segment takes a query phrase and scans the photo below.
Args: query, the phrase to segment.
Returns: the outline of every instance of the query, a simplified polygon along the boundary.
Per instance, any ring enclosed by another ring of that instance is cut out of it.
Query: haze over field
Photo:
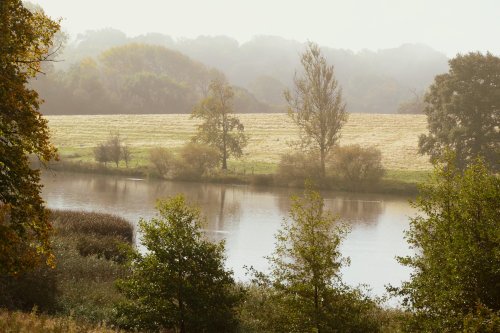
[[[335,66],[335,74],[342,87],[349,112],[376,113],[421,113],[421,108],[404,108],[410,103],[420,103],[435,75],[448,71],[448,57],[453,57],[458,52],[485,51],[488,47],[484,31],[500,31],[500,25],[494,17],[489,20],[484,16],[498,12],[499,6],[495,1],[480,0],[481,6],[460,2],[442,1],[438,3],[401,1],[371,1],[335,2],[317,1],[305,3],[263,2],[191,1],[176,3],[169,1],[147,1],[140,4],[130,1],[84,2],[35,0],[51,17],[62,18],[63,31],[68,32],[65,47],[58,57],[61,61],[54,64],[55,72],[50,72],[35,85],[47,102],[41,107],[44,114],[189,113],[200,96],[198,88],[208,82],[207,77],[223,75],[237,88],[236,113],[284,112],[285,108],[283,89],[292,87],[294,74],[300,67],[299,56],[305,49],[306,41],[311,40],[319,43],[328,61]],[[188,58],[183,65],[175,64],[182,72],[191,72],[188,82],[169,71],[141,67],[131,61],[123,51],[113,60],[119,63],[129,62],[123,67],[115,66],[115,72],[109,71],[103,53],[113,47],[122,46],[132,43],[151,44],[180,52]],[[169,77],[168,94],[177,96],[161,102],[151,101],[165,88],[155,82],[149,90],[157,90],[146,95],[137,92],[135,85],[148,86],[143,74],[147,74],[151,85],[151,74]],[[82,65],[87,58],[92,59],[93,73],[89,72],[88,61]],[[110,81],[132,83],[118,86],[109,83]],[[121,78],[109,77],[113,73],[119,74]],[[60,101],[61,90],[66,98]],[[500,49],[488,48],[495,53]]]

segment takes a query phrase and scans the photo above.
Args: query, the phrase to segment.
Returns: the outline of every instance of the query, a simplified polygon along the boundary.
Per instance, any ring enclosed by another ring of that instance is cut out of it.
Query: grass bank
[[[199,179],[178,179],[184,181],[230,184],[241,184],[258,186],[293,187],[300,187],[304,182],[300,180],[292,183],[281,181],[274,173],[277,168],[276,164],[257,162],[254,164],[243,164],[237,161],[231,161],[227,172],[217,172]],[[360,186],[354,186],[336,179],[330,178],[320,184],[322,188],[330,190],[353,192],[359,191],[364,192],[392,194],[416,194],[418,183],[425,181],[431,172],[424,170],[388,170],[382,179],[376,183],[367,184]],[[164,179],[150,166],[143,166],[126,168],[124,165],[117,166],[109,164],[106,166],[95,162],[69,161],[64,159],[58,162],[51,163],[50,168],[55,171],[111,175],[127,177],[141,178]]]

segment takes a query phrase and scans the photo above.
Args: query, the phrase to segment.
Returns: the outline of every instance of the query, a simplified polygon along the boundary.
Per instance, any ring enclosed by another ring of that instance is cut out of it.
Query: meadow
[[[189,114],[167,114],[163,115],[92,115],[70,116],[46,116],[52,135],[52,141],[58,148],[63,160],[93,162],[92,148],[107,139],[111,133],[119,132],[125,143],[131,147],[133,158],[131,166],[135,167],[148,165],[148,150],[155,147],[179,148],[193,136],[199,121],[190,118]],[[396,175],[404,171],[425,172],[431,169],[428,157],[419,155],[417,150],[418,136],[426,131],[426,117],[422,115],[364,114],[350,114],[349,119],[343,128],[341,134],[340,145],[357,144],[364,146],[373,146],[381,150],[384,167],[391,173]],[[292,150],[291,145],[298,137],[298,131],[286,114],[238,114],[245,127],[245,131],[249,136],[249,143],[241,159],[230,164],[234,168],[243,168],[246,172],[273,173],[281,155]]]

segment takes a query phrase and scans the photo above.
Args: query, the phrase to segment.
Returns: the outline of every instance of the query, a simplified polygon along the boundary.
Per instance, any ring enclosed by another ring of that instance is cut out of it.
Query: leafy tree
[[[52,253],[49,239],[51,228],[41,197],[40,172],[30,167],[28,155],[32,154],[44,162],[56,157],[56,150],[49,140],[49,132],[46,121],[38,111],[40,101],[37,92],[28,88],[28,81],[38,73],[42,62],[50,57],[49,51],[52,45],[52,38],[59,29],[59,23],[50,19],[41,11],[31,12],[25,8],[20,0],[5,0],[0,2],[0,273],[15,274],[29,267],[44,259],[48,264],[52,264]]]
[[[118,282],[118,287],[128,300],[118,307],[118,322],[125,327],[152,331],[171,330],[182,333],[189,332],[235,332],[237,322],[235,308],[241,298],[241,294],[235,288],[231,272],[224,269],[224,243],[213,243],[206,240],[201,231],[202,220],[198,209],[187,205],[183,196],[179,195],[168,200],[158,202],[159,216],[148,221],[140,220],[139,225],[143,245],[147,250],[144,254],[136,250],[131,253],[130,276]]]
[[[192,117],[202,119],[203,123],[198,126],[198,133],[193,139],[194,141],[204,143],[216,148],[219,152],[223,170],[227,170],[227,160],[230,156],[241,157],[243,153],[243,149],[247,144],[248,138],[244,133],[244,128],[239,119],[233,116],[232,101],[234,94],[232,88],[226,83],[219,79],[215,79],[210,83],[209,88],[208,97],[204,98],[193,110]]]
[[[309,43],[308,48],[301,58],[301,62],[304,72],[302,76],[294,76],[295,89],[293,93],[289,90],[285,90],[285,97],[288,104],[288,113],[300,130],[300,142],[303,146],[314,149],[320,155],[321,176],[325,177],[325,163],[328,154],[337,142],[340,136],[340,130],[347,119],[346,107],[342,97],[342,91],[335,77],[333,66],[328,65],[317,44]]]
[[[495,175],[490,174],[482,160],[477,160],[469,165],[463,172],[456,167],[453,157],[447,156],[446,163],[436,165],[431,182],[422,186],[420,195],[412,205],[421,212],[417,217],[411,219],[410,228],[406,236],[408,242],[415,251],[414,255],[397,259],[404,265],[413,268],[411,280],[406,282],[399,288],[390,288],[395,295],[402,296],[407,310],[413,314],[408,324],[408,331],[437,332],[453,332],[464,331],[464,323],[468,326],[477,326],[488,317],[498,326],[500,322],[500,273],[499,269],[500,233],[499,217],[500,213],[500,179]]]
[[[342,283],[340,270],[343,265],[348,263],[348,259],[342,258],[340,251],[341,242],[348,230],[347,226],[338,222],[330,212],[325,211],[323,200],[318,192],[314,191],[308,186],[302,198],[292,197],[293,202],[290,212],[290,221],[285,219],[276,237],[276,247],[274,253],[268,258],[271,268],[269,275],[257,273],[256,280],[266,291],[263,303],[269,308],[262,320],[263,328],[275,332],[370,332],[377,331],[377,324],[370,320],[370,312],[376,305],[362,294],[360,290],[347,287]]]
[[[486,163],[496,171],[500,170],[500,58],[488,53],[484,55],[480,53],[470,53],[466,55],[460,55],[449,61],[450,69],[448,73],[436,76],[425,99],[427,106],[424,110],[428,120],[429,135],[420,135],[419,142],[419,153],[430,155],[431,160],[436,160],[443,155],[447,149],[452,149],[456,154],[458,167],[462,169],[473,160],[479,156],[484,157]]]
[[[121,138],[119,133],[115,133],[110,135],[106,142],[101,144],[94,148],[94,157],[96,161],[105,164],[110,161],[115,163],[116,167],[118,167],[119,163],[122,159],[126,159],[127,168],[131,157],[130,151],[128,147],[123,145],[123,141]],[[128,155],[123,155],[126,153]]]

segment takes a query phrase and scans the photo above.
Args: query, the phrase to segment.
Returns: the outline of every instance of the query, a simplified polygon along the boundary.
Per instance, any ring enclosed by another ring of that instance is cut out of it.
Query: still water
[[[213,240],[226,239],[227,266],[233,270],[237,279],[246,280],[244,265],[253,266],[259,270],[267,270],[267,262],[263,257],[272,254],[274,246],[274,235],[280,226],[281,221],[288,216],[290,205],[290,194],[300,194],[300,190],[280,188],[262,188],[243,186],[133,179],[109,176],[65,173],[44,173],[43,178],[43,196],[49,208],[105,212],[119,215],[135,223],[141,218],[148,219],[155,215],[155,203],[158,198],[164,198],[183,192],[189,201],[198,205],[207,220],[206,230]],[[324,192],[325,206],[351,225],[351,231],[342,245],[342,253],[351,258],[351,265],[343,269],[343,280],[351,285],[368,284],[373,294],[381,296],[385,290],[384,285],[389,284],[398,285],[409,277],[409,270],[399,265],[394,256],[410,254],[410,250],[403,238],[404,230],[408,228],[408,218],[416,213],[408,204],[408,198],[375,194],[360,194]]]

